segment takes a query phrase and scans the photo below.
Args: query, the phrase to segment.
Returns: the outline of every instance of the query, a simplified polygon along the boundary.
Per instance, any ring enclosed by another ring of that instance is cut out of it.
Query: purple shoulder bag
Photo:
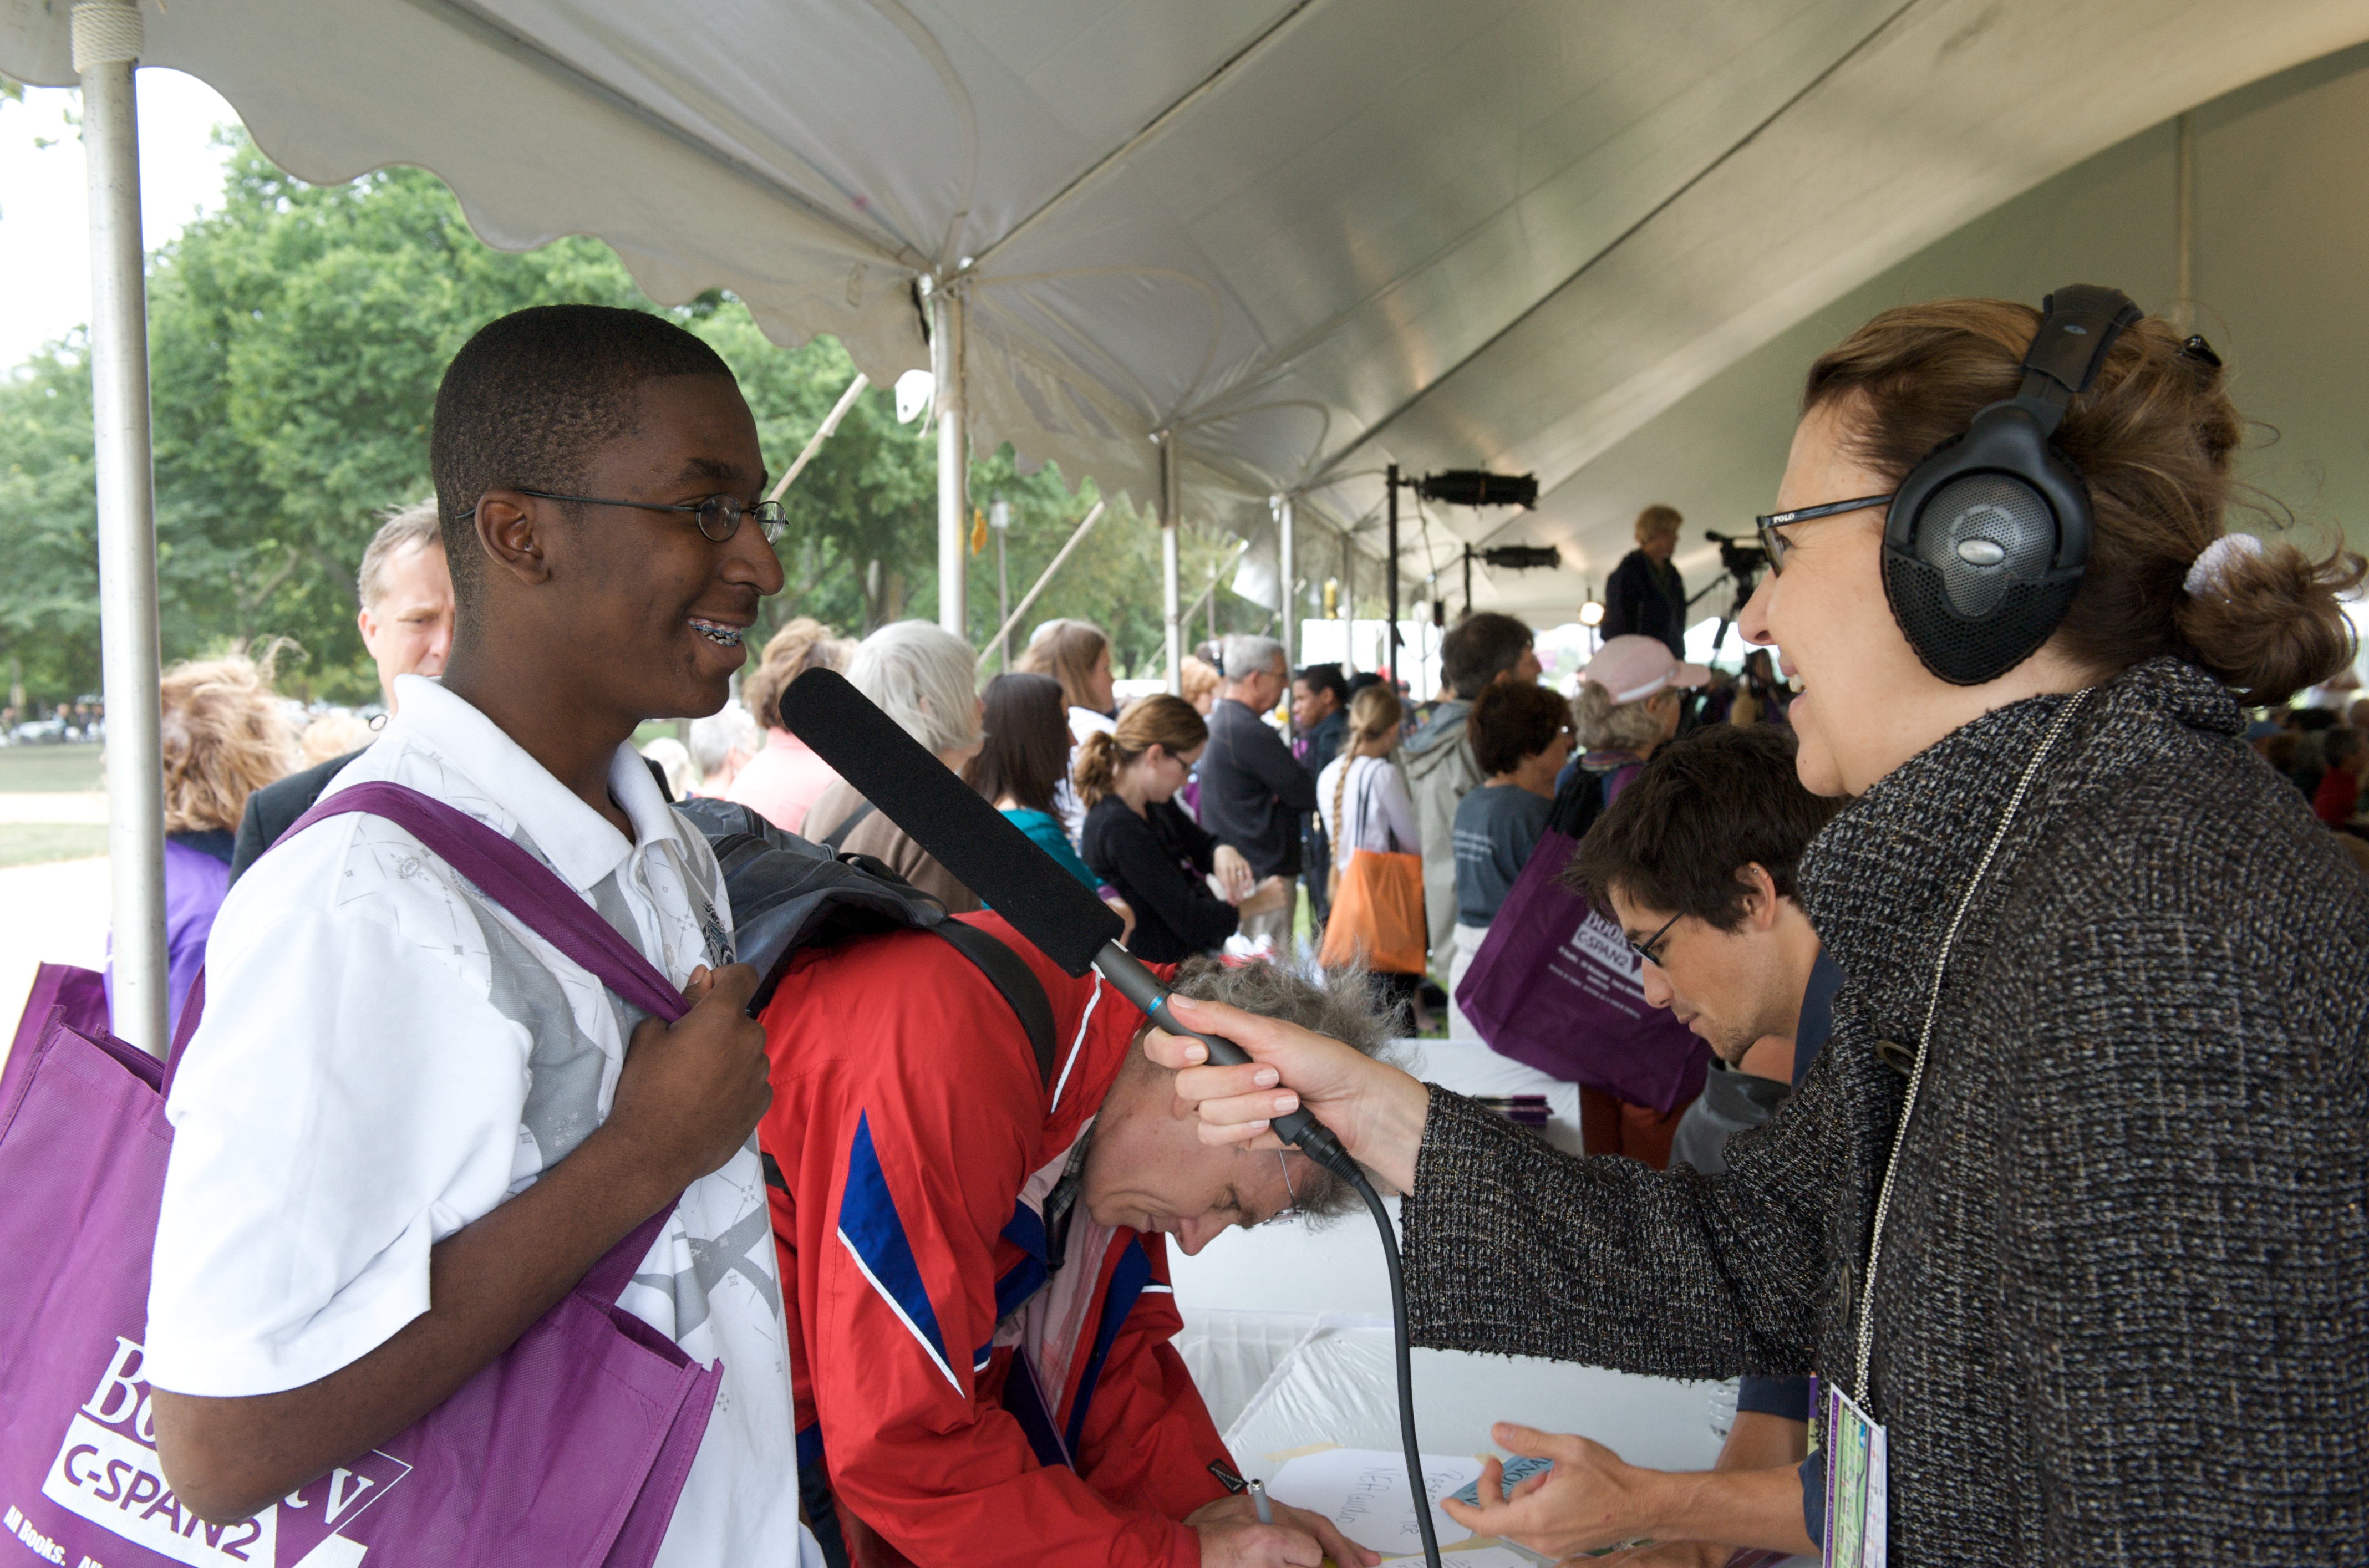
[[[615,1301],[667,1222],[671,1204],[626,1237],[521,1338],[421,1422],[239,1525],[208,1526],[179,1505],[161,1476],[142,1365],[151,1256],[172,1132],[163,1111],[171,1079],[202,1008],[202,975],[185,1009],[166,1065],[109,1035],[95,973],[44,965],[0,1084],[0,1525],[35,1557],[66,1568],[194,1564],[212,1568],[406,1568],[411,1565],[641,1568],[654,1561],[713,1408],[723,1368],[704,1368]],[[282,838],[334,815],[363,811],[394,820],[509,912],[634,1005],[671,1021],[687,1011],[677,990],[570,888],[517,843],[447,806],[406,787],[375,782],[347,788],[313,807]]]
[[[1642,994],[1638,960],[1619,928],[1562,883],[1562,872],[1577,849],[1575,839],[1551,830],[1543,834],[1501,907],[1456,993],[1458,1004],[1493,1050],[1560,1079],[1577,1082],[1664,1115],[1700,1093],[1707,1074],[1709,1047],[1667,1012],[1650,1007]]]

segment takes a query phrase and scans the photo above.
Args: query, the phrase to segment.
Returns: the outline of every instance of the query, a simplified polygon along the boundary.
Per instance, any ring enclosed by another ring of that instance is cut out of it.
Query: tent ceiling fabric
[[[1354,526],[1378,511],[1381,464],[1537,471],[1548,498],[1504,537],[1575,539],[1574,476],[1723,371],[1835,301],[2009,199],[2195,104],[2369,37],[2358,0],[2292,0],[2274,7],[2141,0],[1675,0],[1651,8],[1616,0],[211,0],[163,9],[148,0],[145,63],[193,73],[232,101],[268,155],[304,179],[335,182],[391,163],[424,165],[452,183],[478,234],[510,249],[579,232],[608,241],[657,300],[728,287],[781,343],[830,331],[876,383],[929,363],[912,285],[932,273],[967,292],[972,435],[1154,502],[1157,429],[1178,432],[1190,515],[1255,532],[1272,491],[1299,491],[1302,519]],[[0,71],[34,83],[71,83],[66,0],[0,0]],[[1478,538],[1509,520],[1459,511],[1432,523]]]

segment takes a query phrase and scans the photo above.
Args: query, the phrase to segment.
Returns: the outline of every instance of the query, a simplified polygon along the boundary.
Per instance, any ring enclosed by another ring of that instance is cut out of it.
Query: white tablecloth
[[[1177,1343],[1230,1447],[1243,1461],[1319,1442],[1391,1450],[1399,1447],[1387,1275],[1379,1242],[1368,1217],[1354,1213],[1316,1228],[1292,1220],[1224,1235],[1194,1259],[1171,1252],[1172,1276],[1187,1330]],[[1662,1469],[1708,1469],[1721,1442],[1710,1425],[1711,1384],[1681,1383],[1533,1358],[1418,1350],[1413,1353],[1417,1418],[1423,1447],[1434,1453],[1493,1453],[1488,1427],[1498,1419],[1584,1435],[1613,1447],[1631,1461]],[[1410,1069],[1427,1080],[1469,1093],[1544,1093],[1550,1102],[1548,1141],[1574,1154],[1579,1149],[1576,1087],[1494,1054],[1480,1041],[1409,1041]]]

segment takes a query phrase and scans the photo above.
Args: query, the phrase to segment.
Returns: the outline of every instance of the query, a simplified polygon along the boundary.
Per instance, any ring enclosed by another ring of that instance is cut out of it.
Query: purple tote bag
[[[1561,873],[1577,848],[1576,840],[1551,829],[1541,838],[1501,907],[1457,992],[1458,1004],[1493,1050],[1560,1079],[1577,1082],[1664,1115],[1700,1093],[1707,1074],[1709,1047],[1667,1012],[1651,1007],[1643,999],[1637,959],[1618,927],[1562,883]]]
[[[38,1561],[70,1568],[146,1568],[171,1562],[224,1568],[404,1568],[409,1565],[640,1568],[654,1561],[713,1407],[723,1368],[705,1368],[614,1302],[672,1212],[662,1209],[616,1246],[516,1344],[418,1424],[239,1525],[208,1526],[179,1506],[161,1477],[142,1363],[151,1254],[172,1134],[163,1110],[171,1070],[94,1024],[77,970],[36,988],[0,1091],[0,1527]],[[369,783],[320,803],[288,831],[334,815],[363,810],[396,821],[502,906],[636,1007],[671,1021],[686,1011],[679,993],[641,955],[521,846],[444,805],[402,786]],[[203,1007],[201,976],[173,1044],[176,1064]]]

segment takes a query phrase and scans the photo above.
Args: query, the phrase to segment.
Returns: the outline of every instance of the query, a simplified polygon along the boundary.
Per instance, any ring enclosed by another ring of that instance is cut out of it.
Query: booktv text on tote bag
[[[0,1246],[9,1264],[0,1274],[0,1523],[18,1546],[59,1568],[143,1568],[170,1562],[210,1568],[385,1568],[517,1565],[532,1568],[644,1568],[655,1559],[715,1402],[722,1367],[704,1368],[615,1301],[671,1215],[670,1204],[619,1244],[510,1348],[418,1424],[237,1524],[208,1525],[177,1503],[155,1458],[153,1404],[142,1368],[150,1262],[172,1131],[164,1113],[170,1070],[97,1026],[87,1003],[96,977],[46,972],[0,1081]],[[299,821],[360,809],[395,820],[517,917],[643,1011],[672,1019],[685,1011],[679,993],[633,947],[523,848],[441,803],[396,785],[373,783],[341,791]],[[175,1056],[185,1047],[202,1007],[202,978],[180,1023]]]
[[[1700,1093],[1708,1070],[1709,1047],[1667,1012],[1653,1008],[1643,997],[1638,959],[1617,926],[1562,883],[1562,871],[1577,849],[1576,840],[1551,829],[1543,835],[1510,892],[1457,992],[1458,1004],[1481,1036],[1500,1054],[1664,1115]]]

